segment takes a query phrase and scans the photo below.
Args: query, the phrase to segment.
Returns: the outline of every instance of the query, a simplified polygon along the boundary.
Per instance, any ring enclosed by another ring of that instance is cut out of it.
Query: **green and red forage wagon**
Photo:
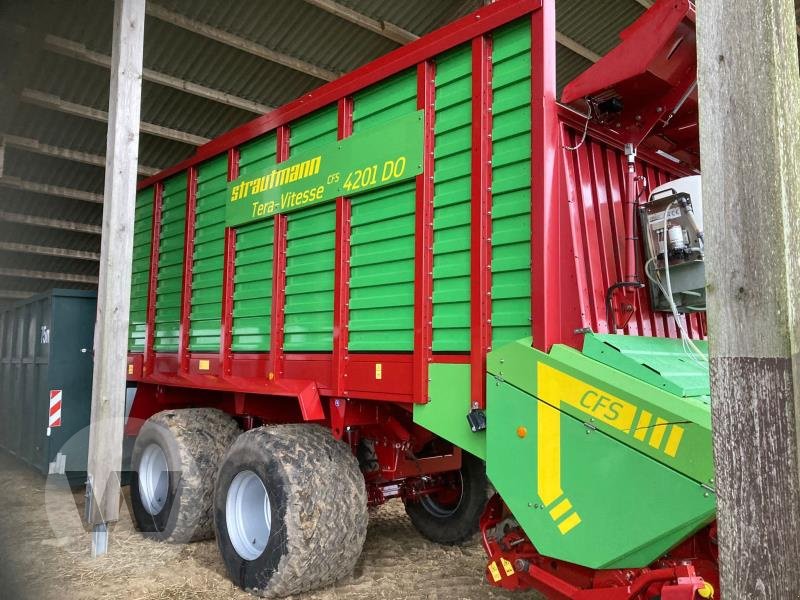
[[[701,197],[699,193],[694,6],[687,0],[660,0],[622,35],[622,44],[571,83],[556,102],[555,18],[553,0],[500,0],[212,141],[184,162],[141,182],[137,197],[127,378],[136,391],[127,434],[137,436],[133,456],[132,507],[140,529],[159,540],[190,541],[215,535],[228,572],[237,585],[274,598],[327,585],[350,573],[363,547],[369,508],[400,497],[416,529],[435,542],[457,544],[480,532],[488,557],[488,583],[511,589],[536,589],[553,599],[687,600],[712,597],[718,585],[714,486],[705,334]]]

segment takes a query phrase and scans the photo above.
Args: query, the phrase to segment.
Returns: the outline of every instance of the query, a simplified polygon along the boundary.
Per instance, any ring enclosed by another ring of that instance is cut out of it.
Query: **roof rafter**
[[[102,110],[82,105],[65,100],[55,95],[27,88],[22,91],[21,97],[22,101],[48,109],[104,123],[108,123],[108,113]],[[140,122],[140,132],[195,146],[201,146],[211,140],[189,133],[166,127],[145,122]]]
[[[31,215],[0,210],[0,221],[12,223],[28,225],[83,233],[100,235],[102,231],[102,226],[84,223]]]
[[[321,9],[342,19],[385,37],[401,44],[406,44],[418,40],[419,36],[386,21],[374,19],[332,0],[304,0],[305,2]],[[592,62],[597,62],[601,56],[563,33],[557,31],[556,38],[558,43]]]
[[[11,147],[46,156],[54,157],[81,163],[105,168],[105,158],[104,156],[67,148],[64,148],[43,143],[38,140],[9,134],[0,134],[7,147]],[[148,176],[158,173],[159,169],[154,167],[138,165],[138,172],[143,175]]]
[[[41,292],[28,291],[22,290],[12,290],[0,289],[0,298],[9,299],[26,299],[31,297]]]
[[[347,21],[374,32],[400,44],[406,44],[419,38],[419,36],[396,25],[387,21],[374,19],[359,12],[332,0],[304,0],[305,2],[321,9]]]
[[[646,9],[648,9],[653,6],[653,1],[649,0],[635,0]]]
[[[592,62],[595,63],[599,61],[601,57],[600,55],[589,49],[573,39],[557,31],[556,34],[556,40],[559,44]]]
[[[0,179],[0,186],[52,196],[65,198],[94,203],[103,203],[103,195],[82,190],[36,182],[29,181],[16,177],[4,175]]]
[[[68,258],[83,260],[96,261],[100,261],[100,253],[94,252],[55,247],[12,242],[0,241],[0,250],[11,252]]]
[[[173,11],[154,2],[148,2],[146,8],[147,15],[242,51],[326,81],[331,81],[338,78],[341,74],[317,66],[297,58],[286,55],[244,38],[202,22],[194,20],[182,14]]]
[[[97,276],[58,272],[32,270],[0,267],[0,276],[36,279],[55,281],[60,281],[76,283],[97,284],[99,280]]]
[[[275,108],[225,92],[211,88],[150,69],[144,68],[142,72],[142,79],[223,104],[258,114],[263,114]],[[107,68],[111,68],[111,57],[101,53],[88,49],[84,44],[52,35],[46,35],[45,40],[45,48],[53,52],[88,63]]]

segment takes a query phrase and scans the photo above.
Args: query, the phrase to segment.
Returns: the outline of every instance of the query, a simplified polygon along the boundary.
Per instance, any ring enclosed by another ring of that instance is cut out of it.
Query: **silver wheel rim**
[[[138,472],[138,484],[140,497],[145,510],[151,515],[157,515],[163,510],[167,500],[169,488],[169,474],[166,456],[159,444],[152,443],[144,449]]]
[[[271,529],[270,499],[265,486],[260,477],[252,471],[246,470],[237,474],[231,483],[227,493],[226,502],[226,517],[227,531],[232,545],[239,556],[246,560],[253,560],[259,557],[265,550]]]
[[[438,518],[446,518],[451,516],[457,512],[463,500],[464,495],[463,480],[463,476],[459,471],[459,479],[461,483],[461,493],[456,504],[453,508],[446,508],[441,505],[429,495],[424,495],[420,498],[420,502],[427,512]]]

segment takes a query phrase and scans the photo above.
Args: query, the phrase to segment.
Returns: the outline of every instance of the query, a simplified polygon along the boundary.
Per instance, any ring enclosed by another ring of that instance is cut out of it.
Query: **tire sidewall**
[[[274,574],[278,571],[282,558],[286,555],[288,546],[286,522],[286,512],[288,505],[288,487],[281,465],[270,456],[266,451],[260,452],[257,444],[248,444],[247,438],[262,433],[255,430],[251,433],[243,434],[229,450],[218,471],[214,494],[214,522],[218,548],[229,573],[237,585],[246,590],[254,589],[261,590],[267,587]],[[270,504],[271,529],[266,547],[262,554],[253,560],[244,559],[237,552],[231,542],[228,530],[226,508],[228,491],[234,478],[241,472],[250,470],[259,477],[266,488]]]
[[[131,461],[131,477],[130,490],[133,515],[139,529],[146,537],[162,540],[168,539],[173,531],[178,517],[180,504],[180,482],[182,471],[182,461],[179,449],[173,437],[167,428],[155,422],[148,421],[142,427],[134,445]],[[144,452],[152,444],[158,445],[164,453],[167,461],[169,481],[167,498],[164,506],[159,513],[152,515],[146,510],[140,494],[138,469]]]

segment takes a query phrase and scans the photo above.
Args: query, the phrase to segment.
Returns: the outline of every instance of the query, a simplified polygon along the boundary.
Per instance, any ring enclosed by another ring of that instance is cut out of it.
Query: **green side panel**
[[[470,217],[471,177],[471,138],[472,110],[471,47],[464,46],[442,55],[437,61],[435,111],[434,194],[433,350],[441,352],[469,351],[470,346]]]
[[[352,198],[351,225],[350,298],[349,351],[413,351],[415,206],[416,190],[415,179],[361,194]],[[408,71],[371,87],[354,97],[354,132],[365,130],[382,123],[417,111],[417,80],[415,71]]]
[[[180,320],[180,314],[185,228],[187,174],[183,172],[165,180],[163,189],[156,300],[156,312],[154,342],[154,349],[159,352],[174,352],[178,350]]]
[[[544,555],[595,569],[646,567],[690,534],[712,521],[715,515],[715,496],[693,480],[585,422],[503,381],[490,376],[487,380],[487,470],[490,480],[539,551]],[[525,428],[527,435],[519,436],[520,428]]]
[[[712,456],[710,403],[708,396],[680,397],[606,365],[567,346],[555,345],[547,355],[531,347],[531,338],[526,338],[492,351],[487,357],[487,372],[531,395],[557,406],[564,412],[580,420],[586,421],[616,440],[700,483],[707,484],[713,482],[714,472]],[[549,382],[550,386],[543,391],[542,386]]]
[[[316,146],[325,143],[337,140],[338,120],[337,107],[334,103],[290,124],[290,155],[308,152]]]
[[[234,286],[234,299],[232,345],[233,351],[246,352],[264,352],[270,349],[270,321],[273,273],[272,268],[274,219],[270,219],[237,228]],[[240,176],[253,177],[273,166],[276,161],[276,135],[271,133],[240,147]]]
[[[284,350],[289,352],[316,351],[332,351],[335,238],[335,203],[331,202],[306,209],[287,215],[286,288]],[[291,152],[305,151],[315,145],[337,139],[337,110],[335,105],[320,110],[291,124]]]
[[[129,329],[129,340],[128,349],[132,352],[144,352],[147,320],[147,306],[152,237],[152,218],[154,187],[149,187],[137,193],[136,198],[131,285]]]
[[[221,326],[224,242],[225,228],[225,207],[227,199],[227,154],[222,155],[202,164],[198,167],[194,251],[193,257],[190,335],[190,350],[202,352],[215,352],[219,350]]]
[[[710,395],[710,382],[708,364],[691,354],[684,346],[682,340],[661,338],[604,334],[589,334],[584,337],[583,354],[643,381],[681,397]],[[708,357],[708,343],[704,341],[694,341],[695,345]]]
[[[471,409],[470,382],[470,364],[440,364],[434,363],[429,366],[429,402],[425,404],[415,404],[413,410],[414,422],[461,448],[484,460],[486,456],[486,432],[473,433],[465,417]]]
[[[492,346],[496,347],[530,335],[531,327],[531,136],[531,19],[524,19],[495,32],[493,40],[493,68],[492,77],[493,99],[492,258]]]

